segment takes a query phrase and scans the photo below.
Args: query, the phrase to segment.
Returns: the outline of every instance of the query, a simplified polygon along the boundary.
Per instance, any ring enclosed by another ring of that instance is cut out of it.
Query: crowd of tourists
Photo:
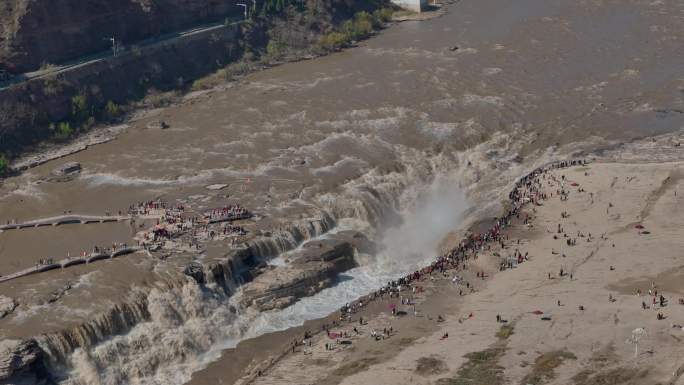
[[[225,207],[209,210],[204,213],[204,217],[209,223],[213,223],[241,219],[246,219],[252,216],[250,212],[245,208],[239,205],[230,205]]]
[[[186,206],[180,205],[170,208],[162,201],[147,201],[131,207],[131,212],[140,215],[155,215],[159,216],[154,227],[142,234],[141,245],[156,244],[165,240],[172,239],[190,238],[188,244],[190,248],[199,248],[200,239],[206,238],[212,240],[219,235],[227,236],[248,234],[242,226],[227,224],[219,229],[212,228],[212,224],[249,218],[253,215],[245,208],[239,205],[230,205],[205,211],[199,216],[186,210]]]
[[[325,331],[328,338],[335,340],[335,343],[326,343],[326,350],[334,350],[335,346],[347,341],[345,339],[350,337],[348,332],[333,332],[331,328],[338,328],[345,322],[352,322],[353,315],[361,310],[372,301],[383,298],[399,298],[402,305],[414,305],[413,311],[416,315],[415,306],[410,297],[423,290],[422,286],[418,284],[421,280],[434,275],[441,275],[448,279],[450,270],[461,269],[465,270],[469,259],[476,259],[478,252],[491,249],[492,242],[504,248],[509,238],[503,231],[515,219],[527,225],[530,220],[529,215],[520,212],[524,205],[531,203],[536,205],[548,198],[543,189],[542,177],[549,170],[586,164],[585,160],[573,160],[560,162],[536,169],[517,181],[509,196],[508,209],[505,215],[496,219],[488,230],[480,234],[471,233],[454,248],[439,256],[428,266],[389,282],[378,290],[356,301],[344,304],[339,310],[339,321],[333,320],[331,324],[323,324],[320,331]],[[528,260],[528,253],[523,254],[516,248],[513,255],[502,259],[500,270],[506,269]],[[311,334],[308,330],[303,341],[295,340],[290,347],[294,353],[296,346],[310,344]],[[454,275],[451,281],[473,291],[473,286],[458,275]],[[381,334],[373,329],[370,335],[378,341],[388,335],[387,328]],[[390,305],[393,316],[400,314],[395,303]],[[484,279],[486,274],[478,272],[476,277]],[[357,320],[361,326],[365,323],[362,316]],[[439,316],[437,322],[443,321],[443,317]],[[463,295],[463,289],[458,294]],[[355,326],[354,331],[359,334]]]
[[[54,259],[52,258],[42,258],[36,263],[36,267],[41,266],[54,264]]]
[[[549,170],[586,164],[585,160],[573,160],[560,162],[536,169],[517,181],[509,196],[508,209],[502,217],[495,219],[492,225],[488,230],[478,234],[471,233],[454,248],[436,258],[434,262],[427,266],[390,282],[378,290],[363,298],[354,302],[344,304],[340,309],[340,321],[350,321],[353,314],[361,310],[368,302],[381,298],[401,298],[401,304],[411,304],[407,293],[414,293],[423,289],[417,283],[423,279],[434,274],[446,276],[449,270],[460,269],[465,269],[468,259],[477,258],[478,252],[491,249],[491,243],[499,244],[503,249],[510,238],[502,231],[516,219],[527,225],[530,219],[528,215],[523,213],[521,218],[521,209],[527,204],[531,203],[536,205],[548,198],[544,191],[541,177]],[[528,260],[528,253],[523,254],[517,248],[511,257],[503,259],[500,266],[501,270],[513,267],[518,264]],[[452,281],[463,285],[467,289],[473,290],[472,285],[458,276],[454,276]],[[478,272],[477,277],[484,279],[486,274]],[[329,333],[330,324],[322,327]],[[391,310],[396,314],[396,305]]]
[[[160,200],[149,200],[151,201],[137,202],[137,204],[129,206],[129,214],[134,215],[148,215],[152,212],[158,210],[162,210],[166,209],[167,205],[166,201]]]
[[[223,236],[224,235],[246,235],[247,231],[241,226],[237,225],[227,224],[222,229]]]

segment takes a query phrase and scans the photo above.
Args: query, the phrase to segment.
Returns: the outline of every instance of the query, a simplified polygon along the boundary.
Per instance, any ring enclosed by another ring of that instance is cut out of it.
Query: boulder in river
[[[192,262],[186,266],[184,270],[184,274],[189,276],[193,278],[197,283],[201,285],[206,283],[206,281],[203,267],[200,263]]]
[[[69,176],[77,174],[81,172],[82,168],[81,164],[77,162],[68,162],[52,170],[51,174],[57,177],[62,177]]]
[[[285,266],[269,266],[251,281],[243,286],[243,304],[253,307],[261,311],[284,308],[292,304],[302,297],[310,296],[332,285],[339,274],[357,266],[354,256],[356,248],[354,243],[347,239],[324,239],[307,242],[300,250],[293,252],[290,258],[291,262]]]
[[[47,377],[47,371],[44,364],[44,353],[37,343],[35,339],[21,340],[13,340],[8,339],[0,341],[0,383],[5,384],[45,384]]]
[[[13,312],[17,306],[17,304],[14,300],[14,299],[4,296],[0,295],[0,319],[4,318],[5,317]]]
[[[154,120],[156,121],[152,121],[147,124],[147,128],[152,129],[166,129],[170,127],[170,125],[164,121],[162,120]]]

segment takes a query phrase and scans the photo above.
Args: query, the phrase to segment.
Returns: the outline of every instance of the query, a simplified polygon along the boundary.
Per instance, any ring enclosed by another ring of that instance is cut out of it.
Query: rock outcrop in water
[[[303,297],[310,296],[332,285],[339,274],[358,265],[353,256],[359,251],[369,251],[372,247],[371,243],[362,233],[349,233],[337,234],[332,238],[307,242],[301,249],[291,254],[288,258],[289,263],[285,266],[276,267],[270,266],[262,269],[260,273],[253,281],[246,285],[243,291],[242,303],[262,311],[285,308]]]
[[[34,339],[27,340],[6,340],[0,341],[0,383],[25,384],[39,384],[46,383],[47,376],[47,372],[43,362],[43,357],[44,353]]]
[[[0,319],[1,319],[12,313],[17,306],[17,304],[14,300],[14,299],[4,296],[0,295]]]

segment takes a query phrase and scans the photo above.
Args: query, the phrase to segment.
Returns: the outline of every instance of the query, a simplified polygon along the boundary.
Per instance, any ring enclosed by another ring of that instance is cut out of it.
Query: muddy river
[[[158,290],[148,298],[146,322],[83,349],[58,351],[64,346],[48,339],[41,343],[52,353],[63,383],[117,384],[124,383],[180,384],[242,338],[292,326],[335,310],[341,302],[377,288],[387,279],[420,264],[436,252],[443,238],[469,221],[495,216],[514,179],[544,162],[605,148],[620,142],[678,130],[684,127],[684,2],[673,0],[477,0],[464,0],[447,6],[447,14],[428,21],[399,23],[352,49],[323,58],[284,65],[252,75],[224,89],[204,94],[191,94],[183,104],[155,111],[130,124],[118,139],[27,171],[0,186],[0,223],[54,216],[68,212],[95,215],[126,210],[132,203],[159,198],[205,207],[239,203],[260,215],[254,230],[276,228],[296,219],[329,215],[336,229],[353,229],[383,242],[385,252],[359,257],[361,266],[349,273],[350,279],[282,311],[262,315],[229,311],[233,299],[209,298],[198,289]],[[50,272],[0,284],[0,293],[20,299],[21,307],[0,322],[0,337],[20,338],[72,327],[122,297],[131,285],[151,285],[157,274],[171,274],[164,261],[149,262],[143,254],[80,267],[76,270]],[[48,256],[74,255],[97,244],[130,241],[135,230],[124,224],[94,224],[0,232],[0,274],[6,275]],[[75,179],[63,182],[44,181],[52,169],[67,161],[79,161],[84,169]],[[59,301],[47,305],[35,299],[68,281],[75,287]],[[213,258],[231,247],[221,242],[190,258]],[[149,122],[162,119],[170,125],[169,129],[147,128]],[[227,185],[221,190],[207,190],[211,184]]]

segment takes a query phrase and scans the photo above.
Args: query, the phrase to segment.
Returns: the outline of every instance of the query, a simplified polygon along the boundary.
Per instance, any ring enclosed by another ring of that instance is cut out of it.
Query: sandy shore
[[[321,333],[312,338],[312,346],[301,346],[272,365],[268,362],[254,363],[239,383],[270,384],[654,384],[682,384],[684,307],[677,302],[684,294],[684,269],[678,256],[684,242],[680,198],[684,162],[651,164],[596,163],[581,167],[551,171],[543,181],[549,198],[538,206],[527,206],[524,212],[532,217],[530,225],[518,223],[507,230],[510,239],[505,248],[495,247],[470,262],[463,282],[477,283],[473,294],[458,296],[464,288],[446,278],[424,281],[425,293],[417,295],[416,316],[411,305],[404,316],[392,316],[387,305],[376,307],[376,314],[362,326],[356,321],[335,330],[350,334],[350,344],[327,349],[325,345],[336,342]],[[512,254],[516,248],[530,259],[512,269],[499,271],[500,257]],[[391,337],[377,341],[370,337],[371,331],[393,327]],[[636,358],[632,332],[640,327],[645,330],[639,341]],[[559,199],[561,184],[570,192],[566,200]],[[471,276],[479,271],[487,274],[484,280]],[[509,322],[497,322],[497,314]],[[195,383],[207,383],[197,377]],[[220,371],[220,361],[213,370]],[[440,314],[446,321],[437,322]]]

